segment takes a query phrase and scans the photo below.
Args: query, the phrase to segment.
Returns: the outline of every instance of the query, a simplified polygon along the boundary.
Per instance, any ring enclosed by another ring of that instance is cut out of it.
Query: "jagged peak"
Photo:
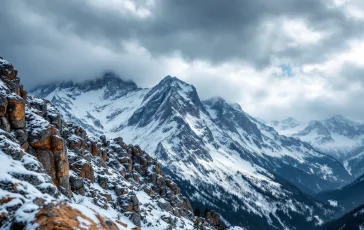
[[[321,127],[321,126],[325,127],[323,123],[321,121],[317,120],[311,120],[308,125],[308,127],[312,126],[310,127],[316,127],[314,126],[318,127],[317,126]]]
[[[332,117],[324,121],[329,122],[335,121],[338,122],[350,122],[350,123],[354,122],[341,115],[337,114],[338,115],[335,115]]]
[[[230,108],[234,109],[241,112],[245,112],[242,109],[240,104],[238,103],[231,103],[226,100],[220,96],[216,96],[212,97],[203,101],[204,103],[210,106],[215,105],[219,105],[226,106]]]
[[[186,88],[190,91],[196,91],[195,87],[193,85],[186,82],[174,76],[167,75],[155,86],[151,89],[155,88],[166,87],[164,86],[171,87],[175,87],[183,89],[187,90],[186,89]]]
[[[180,94],[178,95],[183,95],[184,98],[190,98],[194,100],[199,97],[198,96],[196,89],[193,85],[187,83],[181,80],[176,77],[173,77],[169,75],[168,75],[162,79],[159,83],[152,88],[151,88],[149,92],[145,95],[144,100],[145,102],[149,98],[156,93],[161,92],[173,91],[174,93],[170,94],[170,96],[173,95]]]
[[[204,102],[209,104],[222,103],[226,103],[225,99],[221,98],[223,97],[218,96],[214,96],[214,97],[209,98],[205,100],[204,101]]]

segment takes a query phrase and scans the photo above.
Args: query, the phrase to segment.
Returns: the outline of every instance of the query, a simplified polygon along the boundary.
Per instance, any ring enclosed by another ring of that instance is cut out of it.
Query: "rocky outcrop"
[[[220,215],[219,214],[212,210],[208,212],[207,212],[205,216],[205,219],[212,225],[216,227],[218,227],[222,225],[222,223],[220,219]]]
[[[40,211],[36,214],[34,224],[37,224],[37,229],[85,229],[96,230],[100,229],[111,230],[115,230],[119,229],[115,223],[110,220],[105,220],[102,216],[96,215],[98,221],[97,223],[93,220],[85,215],[81,212],[68,206],[67,203],[62,203],[60,204],[53,204],[44,206]]]
[[[105,136],[102,136],[98,139],[86,136],[82,128],[74,124],[65,124],[63,133],[63,137],[66,141],[69,148],[69,160],[71,171],[71,186],[73,191],[78,193],[92,196],[97,204],[98,202],[103,208],[107,208],[111,206],[117,207],[120,212],[125,212],[135,224],[140,226],[143,213],[140,208],[138,199],[133,190],[141,190],[158,201],[158,205],[161,209],[171,213],[178,217],[184,217],[192,220],[194,218],[191,205],[188,199],[182,196],[180,190],[174,182],[168,177],[163,174],[157,161],[151,157],[138,146],[126,145],[121,137],[107,141]],[[103,194],[89,186],[93,182],[98,183],[100,187],[109,192]],[[110,194],[115,192],[116,198],[112,199]],[[126,185],[126,183],[131,183],[131,187]]]

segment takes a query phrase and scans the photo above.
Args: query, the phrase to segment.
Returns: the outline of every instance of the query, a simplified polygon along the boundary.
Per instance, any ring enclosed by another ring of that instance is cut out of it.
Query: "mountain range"
[[[217,210],[229,224],[245,226],[249,229],[303,229],[312,228],[331,218],[335,213],[339,212],[338,207],[327,202],[311,198],[316,193],[337,189],[353,181],[355,177],[343,163],[303,139],[282,135],[273,128],[244,112],[238,104],[228,102],[219,96],[206,100],[201,100],[195,87],[174,77],[167,76],[151,89],[140,88],[133,82],[122,80],[112,73],[108,73],[100,78],[80,83],[64,82],[40,86],[31,91],[30,94],[51,101],[59,110],[66,122],[74,122],[96,137],[104,133],[108,138],[123,137],[126,143],[137,143],[153,157],[157,158],[164,172],[176,181],[183,194],[190,198],[193,207],[207,207]],[[296,127],[289,119],[282,126],[287,130]],[[302,137],[306,132],[300,132]]]
[[[303,141],[310,143],[314,148],[326,154],[334,157],[343,163],[348,172],[356,178],[360,176],[364,173],[364,124],[362,123],[350,120],[340,115],[337,115],[325,120],[313,120],[307,123],[299,121],[293,118],[289,118],[282,121],[273,121],[268,124],[274,127],[280,134],[298,138]]]

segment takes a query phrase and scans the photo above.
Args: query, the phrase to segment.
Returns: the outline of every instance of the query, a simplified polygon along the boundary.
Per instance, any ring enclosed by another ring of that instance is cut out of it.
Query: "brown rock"
[[[29,147],[29,143],[28,142],[24,142],[21,146],[25,151],[28,151]]]
[[[115,223],[109,220],[105,220],[104,218],[97,214],[96,216],[98,220],[99,224],[96,223],[91,219],[79,211],[70,207],[70,206],[63,204],[50,204],[42,208],[35,216],[35,221],[32,222],[32,224],[36,223],[38,225],[37,229],[41,230],[72,229],[83,229],[84,224],[80,223],[79,219],[74,217],[80,217],[86,220],[91,224],[86,229],[95,230],[101,229],[110,230],[118,229]]]
[[[56,175],[56,169],[54,157],[53,153],[51,151],[39,149],[36,149],[37,157],[38,159],[42,164],[46,170],[47,174],[51,177],[54,183],[54,184],[58,185],[58,181]]]
[[[64,148],[64,142],[63,138],[59,137],[60,136],[53,135],[51,138],[52,142],[51,147],[52,145],[52,150],[55,151],[63,150]]]
[[[116,224],[117,223],[121,225],[126,228],[127,228],[127,224],[124,223],[119,220],[116,220]]]
[[[71,165],[71,169],[79,176],[83,178],[85,178],[90,179],[90,180],[93,184],[95,180],[94,175],[93,169],[90,163],[83,161],[77,161],[77,162]]]
[[[0,128],[6,132],[10,132],[11,127],[9,122],[7,118],[5,117],[0,117]]]
[[[107,159],[107,151],[103,151],[102,156],[102,158],[105,162]]]
[[[19,97],[11,96],[12,97],[8,97],[8,103],[7,110],[9,121],[12,127],[12,128],[16,129],[25,127],[25,103],[23,99]]]
[[[8,104],[8,101],[6,97],[1,94],[0,95],[0,116],[4,116],[5,115]]]
[[[31,147],[35,148],[36,149],[51,150],[52,148],[52,137],[51,128],[49,127],[42,130],[35,136],[30,135],[28,141]]]
[[[2,65],[0,69],[0,76],[3,76],[10,80],[14,80],[16,78],[18,71],[10,64],[4,64],[6,65]]]

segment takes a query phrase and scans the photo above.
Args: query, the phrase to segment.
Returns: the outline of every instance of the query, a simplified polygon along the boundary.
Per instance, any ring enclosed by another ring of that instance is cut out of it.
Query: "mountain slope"
[[[0,57],[0,206],[0,229],[139,229],[192,229],[199,227],[213,230],[223,226],[218,213],[212,211],[208,212],[205,219],[195,218],[189,200],[181,194],[181,190],[174,181],[163,173],[157,160],[150,156],[138,146],[126,145],[120,137],[107,140],[105,136],[98,138],[91,136],[81,127],[73,123],[68,123],[63,120],[59,112],[49,101],[28,95],[23,89],[17,76],[17,72],[11,64]],[[96,90],[89,83],[83,90]],[[106,96],[116,99],[123,93]]]
[[[362,230],[364,227],[364,206],[361,206],[354,209],[354,210],[340,218],[325,224],[320,228],[318,229],[327,230]]]
[[[110,98],[103,96],[109,91],[107,83],[93,91],[83,91],[81,84],[64,87],[64,84],[45,86],[35,89],[32,93],[46,98],[59,106],[66,119],[76,122],[91,132],[97,134],[104,131],[108,137],[121,136],[128,142],[138,143],[152,155],[160,160],[162,168],[177,181],[196,206],[209,206],[217,209],[229,222],[254,228],[291,228],[299,226],[313,226],[329,216],[333,209],[316,201],[299,191],[296,187],[311,193],[338,187],[352,178],[338,161],[315,150],[308,144],[293,138],[281,136],[273,129],[261,123],[248,115],[237,104],[230,104],[220,98],[201,101],[194,87],[173,77],[168,76],[152,89],[133,88],[119,98]],[[119,88],[123,88],[125,82],[118,80]],[[118,95],[118,91],[110,94]]]
[[[364,175],[360,177],[352,183],[343,187],[339,189],[325,192],[317,194],[316,197],[324,201],[328,201],[337,205],[344,208],[342,211],[347,212],[355,208],[360,205],[364,204],[364,199],[363,195],[364,191]]]

